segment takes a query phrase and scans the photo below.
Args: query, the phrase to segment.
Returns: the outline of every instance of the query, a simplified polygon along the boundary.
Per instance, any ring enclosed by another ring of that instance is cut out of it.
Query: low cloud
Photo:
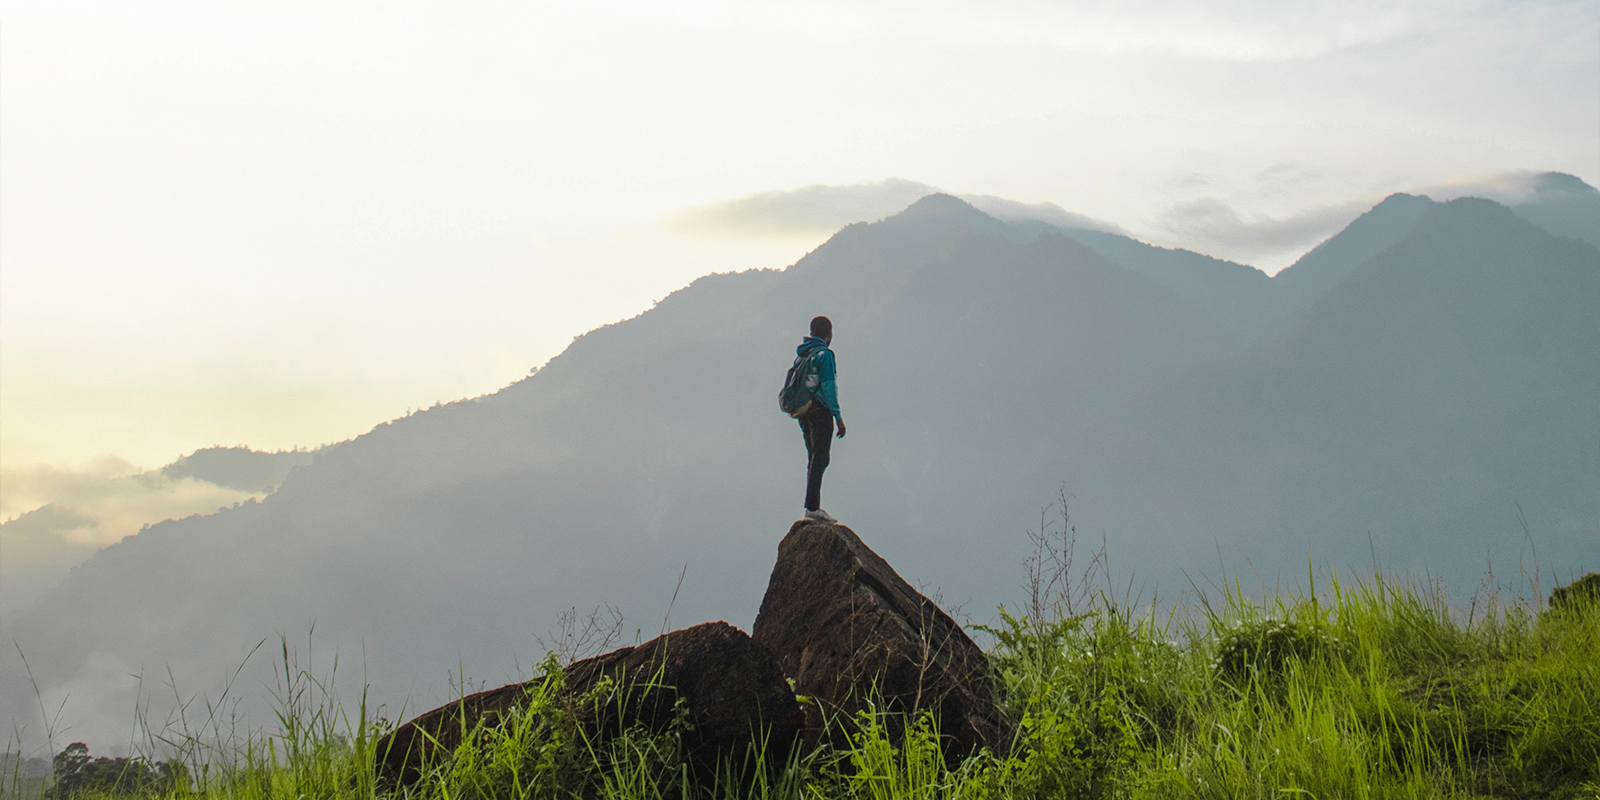
[[[0,534],[10,534],[14,526],[46,508],[56,509],[48,518],[50,532],[72,543],[100,547],[111,544],[153,522],[210,511],[261,493],[220,486],[194,477],[166,475],[159,471],[140,471],[121,459],[105,458],[78,470],[44,466],[0,472],[0,483],[7,495],[4,514],[11,519],[0,525]],[[27,524],[35,528],[46,523],[35,518]]]
[[[55,500],[85,493],[93,494],[105,483],[136,474],[142,470],[127,460],[114,456],[105,456],[90,462],[77,469],[60,468],[47,465],[37,465],[22,469],[0,470],[0,518],[8,519],[40,507]]]
[[[1283,163],[1264,169],[1246,184],[1229,187],[1224,181],[1194,173],[1178,175],[1168,182],[1168,189],[1210,190],[1202,196],[1178,201],[1157,214],[1151,237],[1165,244],[1257,266],[1271,274],[1340,230],[1382,199],[1378,195],[1336,205],[1322,206],[1283,216],[1250,215],[1239,211],[1239,207],[1269,207],[1276,202],[1290,202],[1294,197],[1314,194],[1325,176],[1297,164]],[[1575,176],[1555,172],[1512,171],[1411,188],[1406,190],[1441,202],[1464,197],[1481,197],[1508,205],[1554,233],[1592,240],[1595,210],[1600,204],[1600,192]]]
[[[1484,178],[1449,183],[1418,190],[1436,200],[1447,200],[1463,197],[1479,197],[1496,201],[1508,206],[1525,219],[1555,235],[1581,240],[1600,248],[1600,191],[1576,176],[1552,172],[1517,171],[1501,173]]]
[[[0,525],[0,547],[5,557],[0,560],[0,612],[11,612],[21,608],[62,578],[71,568],[88,558],[101,547],[83,535],[99,525],[92,517],[56,505],[45,505]]]
[[[1256,266],[1271,274],[1346,226],[1381,199],[1375,197],[1334,205],[1321,206],[1282,216],[1241,214],[1234,202],[1260,207],[1315,192],[1326,176],[1297,163],[1278,163],[1260,171],[1252,180],[1230,192],[1224,181],[1191,171],[1170,178],[1166,188],[1179,193],[1206,191],[1205,195],[1179,201],[1157,214],[1149,236],[1131,233],[1120,225],[1067,210],[1053,203],[1026,203],[989,195],[956,195],[986,213],[1005,221],[1036,220],[1065,228],[1102,231],[1146,239]],[[768,191],[679,211],[670,218],[671,225],[684,230],[752,237],[785,237],[831,233],[848,224],[892,216],[918,200],[941,189],[916,181],[893,178],[882,181],[845,185],[813,185],[791,190]],[[1412,189],[1440,201],[1466,196],[1486,197],[1512,206],[1595,195],[1594,189],[1571,175],[1521,171]]]
[[[1056,204],[1047,202],[1030,204],[987,195],[959,195],[962,199],[989,215],[1005,221],[1036,220],[1064,228],[1101,231],[1126,235],[1126,231],[1114,223],[1099,220],[1080,214],[1068,211]]]
[[[1580,179],[1563,173],[1528,171],[1509,171],[1488,176],[1442,183],[1413,190],[1435,200],[1444,201],[1465,197],[1476,197],[1488,199],[1510,206],[1516,206],[1538,201],[1582,198],[1596,196],[1596,189]]]
[[[1175,204],[1159,215],[1158,222],[1168,239],[1184,247],[1227,259],[1249,263],[1283,258],[1288,254],[1298,254],[1341,230],[1373,204],[1365,201],[1316,208],[1289,216],[1245,218],[1227,203],[1212,197],[1207,197]]]
[[[673,224],[682,229],[753,236],[785,236],[830,233],[850,223],[875,221],[896,214],[923,197],[943,191],[937,187],[911,180],[892,178],[883,181],[844,185],[813,185],[791,190],[769,191],[680,211],[671,218]],[[1055,203],[1025,203],[989,195],[964,194],[956,196],[991,216],[1007,221],[1036,220],[1066,228],[1126,233],[1119,225],[1065,210]]]
[[[882,181],[843,185],[812,185],[790,190],[767,191],[683,210],[668,219],[672,225],[684,230],[752,236],[791,236],[830,233],[855,222],[874,221],[897,213],[923,197],[938,192],[938,188],[914,181],[891,178]]]
[[[46,466],[0,471],[4,502],[0,509],[7,519],[0,526],[0,547],[5,557],[0,562],[0,611],[13,612],[35,599],[69,571],[101,549],[156,522],[206,513],[263,495],[265,490],[247,491],[218,485],[191,475],[172,475],[159,470],[143,471],[121,458],[105,457],[76,470]]]

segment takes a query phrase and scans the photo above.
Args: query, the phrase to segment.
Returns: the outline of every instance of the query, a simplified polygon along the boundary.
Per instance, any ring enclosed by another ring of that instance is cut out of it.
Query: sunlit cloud
[[[103,493],[105,486],[139,474],[142,470],[127,460],[114,456],[103,456],[76,468],[65,468],[46,465],[35,465],[28,468],[0,470],[0,487],[5,488],[0,494],[0,518],[11,519],[18,515],[55,501],[97,496]]]
[[[80,472],[40,466],[27,470],[8,470],[0,474],[10,504],[46,501],[0,524],[0,532],[10,534],[17,523],[25,523],[26,530],[51,533],[72,544],[101,547],[138,532],[144,526],[161,520],[211,512],[264,493],[224,487],[190,477],[174,478],[156,471],[110,476],[92,469]],[[34,515],[46,508],[53,509],[40,518]]]
[[[187,455],[158,470],[142,470],[123,459],[108,455],[76,469],[42,465],[0,471],[0,485],[4,490],[0,508],[6,527],[25,520],[30,530],[48,530],[72,542],[98,546],[110,544],[152,522],[206,512],[273,491],[294,468],[310,463],[315,451],[258,452],[242,447],[213,447]],[[37,516],[44,509],[51,509],[43,517]]]
[[[278,474],[215,463],[216,459],[185,457],[164,470],[142,471],[123,459],[107,456],[75,469],[41,465],[0,471],[0,514],[7,520],[0,524],[0,611],[12,611],[36,598],[70,570],[99,550],[160,521],[207,513],[264,495]],[[252,492],[217,483],[242,483],[230,475],[250,476],[260,487]]]

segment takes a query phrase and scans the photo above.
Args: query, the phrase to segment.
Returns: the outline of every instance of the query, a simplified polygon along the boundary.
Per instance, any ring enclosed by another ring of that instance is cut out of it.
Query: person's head
[[[830,342],[833,334],[833,327],[831,321],[825,316],[817,316],[812,319],[810,323],[810,332],[811,336],[822,339],[826,342]]]

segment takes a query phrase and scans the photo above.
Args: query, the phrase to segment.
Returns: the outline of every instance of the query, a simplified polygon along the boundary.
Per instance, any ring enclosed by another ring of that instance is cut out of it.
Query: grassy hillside
[[[1230,588],[1162,615],[1134,613],[1103,595],[1065,591],[1037,569],[1032,614],[1002,612],[1003,626],[989,631],[1018,733],[1008,755],[983,753],[950,770],[938,755],[936,720],[924,720],[903,743],[891,743],[870,720],[849,751],[824,751],[757,780],[751,796],[825,798],[1592,798],[1600,795],[1600,607],[1596,591],[1559,593],[1552,609],[1481,594],[1460,607],[1434,589],[1376,579],[1349,585],[1331,577],[1315,594],[1288,594],[1252,601]],[[382,796],[370,776],[373,741],[389,722],[370,718],[362,705],[346,712],[308,672],[297,670],[285,649],[278,730],[202,748],[198,735],[169,729],[148,739],[151,746],[187,767],[121,761],[138,778],[116,792],[104,787],[116,772],[104,761],[96,779],[83,768],[58,775],[79,797],[366,798]],[[439,764],[410,795],[428,798],[657,798],[683,796],[681,756],[675,734],[624,736],[602,751],[589,746],[548,686],[528,696],[527,712],[469,737],[452,762]],[[40,789],[12,784],[11,796],[41,796]]]

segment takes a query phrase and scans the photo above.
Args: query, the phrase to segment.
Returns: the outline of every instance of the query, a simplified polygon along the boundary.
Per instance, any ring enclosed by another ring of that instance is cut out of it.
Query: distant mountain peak
[[[1397,192],[1387,196],[1367,213],[1371,213],[1381,208],[1386,209],[1391,209],[1399,207],[1423,207],[1433,202],[1429,197],[1401,192]]]
[[[943,218],[997,221],[965,201],[947,193],[934,193],[920,199],[892,218],[903,220],[913,220]]]
[[[1600,249],[1600,191],[1576,176],[1562,173],[1547,172],[1532,177],[1527,185],[1532,191],[1531,197],[1511,205],[1511,210],[1528,221],[1556,235],[1584,241]]]
[[[1545,172],[1534,177],[1531,184],[1536,195],[1558,194],[1580,196],[1591,196],[1600,195],[1600,189],[1590,185],[1580,178],[1571,174],[1555,172]]]
[[[1512,210],[1503,204],[1490,199],[1469,196],[1453,199],[1436,205],[1455,213],[1467,212],[1491,215],[1505,220],[1509,220],[1517,217]]]
[[[1417,226],[1418,233],[1428,229],[1435,241],[1452,240],[1471,241],[1491,230],[1494,237],[1503,237],[1521,232],[1541,238],[1558,234],[1528,219],[1518,210],[1493,200],[1476,197],[1462,197],[1441,203],[1437,203]]]
[[[1402,240],[1417,224],[1435,203],[1427,197],[1400,193],[1390,195],[1355,220],[1341,232],[1323,242],[1276,275],[1273,280],[1282,285],[1299,287],[1301,296],[1293,313],[1297,314],[1310,304],[1320,292],[1342,281],[1349,272],[1375,255]]]

